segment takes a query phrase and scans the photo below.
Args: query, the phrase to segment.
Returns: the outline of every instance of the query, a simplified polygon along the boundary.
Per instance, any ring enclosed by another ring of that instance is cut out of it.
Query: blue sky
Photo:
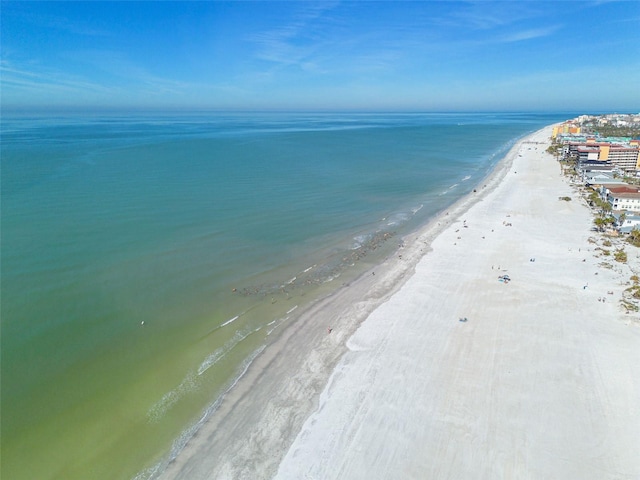
[[[583,111],[587,112],[640,111],[640,1],[565,1],[433,2],[421,1],[367,2],[249,1],[235,2],[10,2],[1,3],[1,98],[3,108],[116,108],[284,110],[551,111]]]

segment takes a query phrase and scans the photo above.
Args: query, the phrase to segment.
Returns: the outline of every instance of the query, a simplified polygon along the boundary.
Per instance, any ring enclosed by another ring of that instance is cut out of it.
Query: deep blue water
[[[473,189],[520,136],[568,117],[562,114],[241,114],[6,116],[2,119],[2,477],[17,479],[103,479],[145,477],[189,436],[190,428],[243,371],[306,302],[391,252],[399,237],[427,222],[433,215]],[[362,255],[375,243],[377,254]]]

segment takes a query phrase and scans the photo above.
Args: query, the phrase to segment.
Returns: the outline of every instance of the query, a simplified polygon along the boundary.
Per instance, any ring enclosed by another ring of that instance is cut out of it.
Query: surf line
[[[223,327],[233,322],[239,318],[239,315],[236,315],[236,316],[228,320],[219,326],[222,327]]]

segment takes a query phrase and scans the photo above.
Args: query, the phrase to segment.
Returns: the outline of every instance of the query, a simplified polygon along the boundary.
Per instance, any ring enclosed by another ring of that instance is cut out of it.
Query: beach
[[[549,126],[519,141],[478,189],[441,214],[421,230],[404,239],[396,255],[313,306],[250,366],[245,375],[159,478],[219,479],[262,478],[294,479],[479,478],[637,478],[640,474],[640,417],[639,363],[640,328],[637,313],[626,314],[619,302],[632,274],[638,271],[638,250],[629,246],[625,265],[602,256],[602,235],[591,231],[592,215],[583,200],[561,174],[559,164],[546,151],[551,130]]]

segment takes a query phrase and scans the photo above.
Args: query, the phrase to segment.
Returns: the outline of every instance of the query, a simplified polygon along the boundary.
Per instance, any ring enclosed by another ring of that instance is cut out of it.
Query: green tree
[[[605,201],[601,201],[599,207],[601,210],[603,216],[607,215],[611,213],[613,209],[611,204],[609,202]]]
[[[601,217],[596,217],[593,222],[600,232],[604,231],[604,230],[606,223],[605,219]]]
[[[601,200],[600,197],[597,192],[593,191],[592,191],[588,198],[589,203],[593,206],[596,205]]]
[[[640,231],[638,227],[634,227],[631,231],[627,238],[628,242],[637,247],[640,247]]]
[[[619,216],[618,222],[621,227],[623,225],[626,218],[626,213],[622,212]]]

